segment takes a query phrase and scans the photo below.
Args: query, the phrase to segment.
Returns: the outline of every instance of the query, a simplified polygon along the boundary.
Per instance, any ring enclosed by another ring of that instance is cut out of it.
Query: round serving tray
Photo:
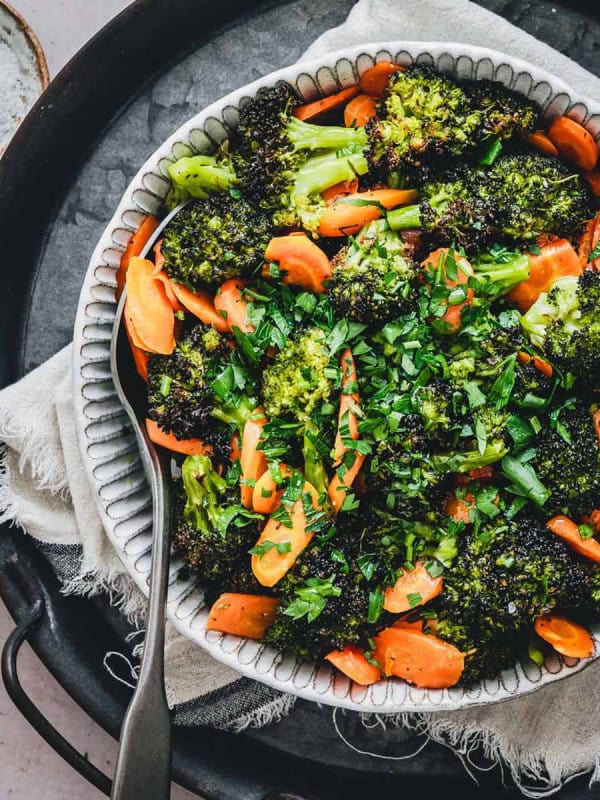
[[[256,76],[296,59],[318,34],[343,20],[354,0],[330,0],[324,8],[317,0],[253,2],[194,0],[137,0],[83,49],[58,76],[22,126],[0,164],[0,229],[5,230],[4,257],[0,262],[5,287],[0,297],[0,382],[4,385],[38,365],[71,340],[75,310],[85,265],[126,184],[139,167],[149,140],[152,148],[160,143],[167,96],[172,98],[168,130],[185,121],[195,110]],[[499,769],[482,774],[476,787],[451,752],[430,742],[416,757],[403,761],[383,760],[351,751],[337,738],[331,722],[331,710],[299,700],[293,712],[278,724],[233,735],[202,728],[174,728],[173,778],[197,794],[212,800],[257,800],[274,788],[306,793],[315,798],[362,798],[376,787],[379,793],[435,791],[439,798],[517,797],[503,785]],[[108,650],[129,651],[124,637],[132,630],[104,596],[87,600],[63,596],[47,560],[22,533],[3,526],[0,538],[0,595],[21,627],[27,625],[34,597],[22,578],[30,574],[43,600],[46,614],[27,630],[27,640],[62,686],[90,716],[116,737],[131,692],[106,674],[101,661]],[[480,0],[482,4],[561,50],[589,69],[600,73],[600,11],[584,0],[516,0]],[[399,757],[414,751],[421,740],[405,742],[396,731],[364,731],[353,713],[338,717],[345,733],[357,747]],[[563,800],[581,800],[590,796],[583,776],[554,796]],[[226,56],[242,41],[254,55],[244,62]],[[41,731],[53,748],[60,748],[57,732]],[[184,78],[189,93],[177,95],[173,86]],[[92,781],[84,757],[74,766]],[[267,31],[271,47],[262,47]],[[222,67],[214,72],[215,59]]]
[[[200,152],[211,152],[229,138],[238,123],[238,109],[262,87],[288,82],[306,102],[357,83],[360,75],[377,61],[391,61],[404,65],[414,62],[432,64],[440,71],[465,79],[496,79],[540,104],[544,119],[565,114],[584,125],[596,140],[600,140],[600,103],[582,95],[548,72],[513,57],[489,49],[447,42],[401,42],[376,43],[347,49],[277,71],[231,93],[195,115],[173,134],[151,155],[131,181],[93,253],[80,296],[74,332],[73,375],[75,419],[84,465],[106,532],[126,568],[139,587],[147,594],[150,574],[151,528],[151,495],[129,420],[119,403],[110,374],[110,339],[116,311],[116,270],[129,239],[147,213],[158,215],[169,188],[168,167],[178,158]],[[592,627],[597,653],[590,659],[574,660],[551,656],[541,668],[526,656],[512,668],[469,688],[423,689],[393,678],[362,688],[325,662],[315,663],[250,639],[205,630],[209,609],[200,583],[192,576],[181,578],[182,560],[175,556],[171,559],[167,615],[178,631],[240,674],[308,700],[357,711],[381,713],[452,710],[502,701],[532,692],[582,669],[600,655],[600,621]]]

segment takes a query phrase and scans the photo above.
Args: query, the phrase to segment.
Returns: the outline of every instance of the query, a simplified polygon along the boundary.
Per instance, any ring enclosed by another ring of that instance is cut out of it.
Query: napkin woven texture
[[[52,563],[66,593],[89,595],[104,592],[129,618],[142,621],[145,602],[115,554],[102,527],[81,461],[73,416],[71,370],[71,345],[24,378],[0,393],[0,441],[4,443],[0,463],[0,521],[15,523],[31,535]],[[507,768],[525,796],[535,797],[554,792],[574,775],[588,772],[593,783],[600,775],[600,661],[566,681],[560,681],[529,696],[490,706],[454,712],[384,716],[381,724],[411,727],[454,749],[466,761],[473,748],[482,746],[486,755]],[[359,0],[344,23],[320,36],[305,54],[308,59],[349,45],[389,40],[453,41],[491,47],[530,61],[562,77],[582,94],[600,99],[600,80],[561,54],[488,11],[466,0]],[[295,700],[241,676],[215,661],[168,626],[166,650],[166,687],[176,724],[203,725],[238,731],[249,725],[259,726],[276,721],[291,710]],[[105,666],[120,680],[134,685],[138,667],[124,654],[113,653],[106,656]]]

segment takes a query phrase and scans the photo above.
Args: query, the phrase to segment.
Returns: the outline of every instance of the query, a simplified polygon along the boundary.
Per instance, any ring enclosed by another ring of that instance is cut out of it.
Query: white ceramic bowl
[[[289,81],[306,101],[356,83],[362,73],[376,61],[385,60],[407,65],[413,61],[430,63],[442,71],[462,78],[495,79],[537,101],[547,117],[565,113],[584,125],[598,141],[600,137],[600,104],[581,96],[557,78],[525,62],[491,50],[453,43],[391,42],[348,49],[275,72],[232,93],[197,114],[171,136],[145,163],[129,186],[93,254],[82,289],[74,333],[73,366],[75,415],[84,465],[108,536],[136,584],[147,594],[151,543],[151,498],[128,420],[118,401],[110,375],[109,348],[115,313],[115,274],[122,253],[133,230],[137,228],[144,215],[158,212],[169,185],[166,168],[178,157],[208,150],[226,138],[238,119],[238,107],[261,87]],[[501,701],[530,692],[584,668],[588,662],[552,657],[541,669],[529,659],[469,689],[455,688],[440,690],[419,689],[395,678],[364,688],[354,684],[326,663],[316,664],[245,638],[205,631],[207,612],[201,589],[194,580],[177,580],[181,560],[172,560],[167,615],[180,632],[229,667],[277,689],[319,702],[360,711],[388,712],[447,710]],[[593,631],[597,656],[600,652],[600,622]]]

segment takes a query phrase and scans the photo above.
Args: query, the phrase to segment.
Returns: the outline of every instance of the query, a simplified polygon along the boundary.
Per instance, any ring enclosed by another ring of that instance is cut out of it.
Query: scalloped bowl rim
[[[585,120],[597,120],[596,140],[600,139],[600,103],[576,92],[561,79],[536,66],[493,49],[457,43],[397,40],[369,43],[342,49],[277,70],[232,92],[201,110],[181,126],[148,158],[131,181],[91,256],[80,296],[74,330],[73,362],[74,412],[79,445],[89,484],[107,535],[131,577],[147,597],[148,587],[151,511],[149,507],[149,492],[124,411],[119,407],[107,367],[110,333],[115,310],[114,273],[127,239],[147,210],[136,199],[136,193],[149,194],[148,180],[153,177],[155,189],[161,181],[161,161],[172,161],[178,146],[183,153],[195,132],[203,132],[207,122],[221,121],[223,112],[236,107],[243,98],[254,95],[259,88],[284,81],[294,84],[307,77],[320,88],[318,73],[327,69],[339,86],[352,84],[362,70],[358,63],[406,56],[405,61],[450,58],[453,62],[465,57],[477,65],[490,61],[495,78],[504,65],[518,77],[522,74],[532,77],[532,87],[548,84],[553,104],[563,94],[569,99],[567,114],[579,105],[586,108]],[[178,631],[238,673],[283,691],[317,702],[364,712],[393,713],[412,711],[454,710],[504,701],[527,694],[582,670],[600,656],[600,623],[593,628],[595,655],[589,659],[564,663],[552,658],[544,670],[527,674],[522,663],[504,672],[500,677],[483,681],[471,689],[422,690],[396,679],[384,680],[370,687],[358,687],[325,663],[316,664],[253,641],[203,630],[206,613],[199,588],[176,578],[181,562],[172,560],[167,615]],[[354,80],[341,83],[336,72],[342,62],[349,62]],[[322,93],[306,91],[306,100]]]

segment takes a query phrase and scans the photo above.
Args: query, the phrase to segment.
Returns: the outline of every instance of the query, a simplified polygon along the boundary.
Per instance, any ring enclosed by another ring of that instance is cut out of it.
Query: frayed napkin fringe
[[[29,470],[35,490],[42,492],[47,492],[53,495],[59,495],[61,499],[67,501],[71,499],[66,470],[62,454],[53,441],[41,444],[38,438],[29,427],[20,422],[9,410],[3,408],[3,416],[0,420],[0,440],[10,447],[14,441],[19,457],[18,464],[20,473],[24,474]],[[3,447],[0,457],[0,469],[4,473],[8,468],[6,461],[6,447]],[[56,418],[46,414],[46,421],[49,426],[56,426]],[[0,502],[0,508],[4,508],[4,504]],[[16,409],[15,414],[21,413]],[[10,480],[9,473],[6,480]],[[38,419],[35,424],[40,424]]]
[[[286,716],[287,716],[293,707],[297,698],[289,694],[281,694],[265,704],[247,714],[236,719],[227,729],[234,733],[238,733],[248,728],[261,728],[267,725],[279,722]]]
[[[105,571],[97,569],[86,571],[84,567],[80,574],[62,584],[61,593],[65,595],[75,595],[86,598],[105,593],[108,597],[110,606],[114,607],[122,613],[130,624],[138,626],[144,622],[147,600],[132,579],[115,569]]]

